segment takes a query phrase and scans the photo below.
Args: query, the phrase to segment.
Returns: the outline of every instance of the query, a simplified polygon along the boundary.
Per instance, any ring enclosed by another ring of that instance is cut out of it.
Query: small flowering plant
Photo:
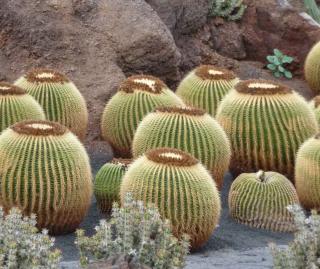
[[[310,216],[307,218],[301,207],[297,205],[288,206],[288,210],[294,215],[295,225],[297,229],[294,240],[289,245],[287,249],[279,249],[275,244],[270,244],[270,246],[273,258],[274,266],[273,268],[278,269],[290,269],[315,268],[320,268],[320,215],[318,215],[316,211],[312,211]]]
[[[12,209],[6,217],[3,210],[0,206],[0,268],[7,269],[24,269],[28,268],[33,269],[53,269],[58,268],[61,257],[60,251],[56,250],[52,250],[54,240],[49,237],[45,229],[42,233],[38,233],[38,229],[35,227],[36,223],[36,219],[35,214],[30,217],[23,217],[20,211],[16,208]]]
[[[78,230],[76,244],[78,246],[80,254],[80,262],[82,266],[87,266],[90,260],[99,261],[111,258],[125,256],[127,260],[133,261],[137,264],[157,269],[182,268],[185,262],[185,258],[188,252],[189,246],[189,240],[185,235],[179,240],[172,235],[169,221],[162,221],[157,208],[152,205],[148,205],[145,207],[141,201],[134,201],[131,195],[127,194],[124,204],[121,209],[116,202],[113,206],[112,216],[109,222],[102,220],[96,228],[96,234],[91,237],[86,237],[83,230]]]

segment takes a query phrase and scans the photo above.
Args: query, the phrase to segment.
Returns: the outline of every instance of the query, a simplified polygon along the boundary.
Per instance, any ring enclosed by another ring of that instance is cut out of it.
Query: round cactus
[[[287,209],[287,206],[299,203],[298,196],[292,183],[284,176],[276,172],[266,172],[260,171],[257,173],[244,173],[237,177],[231,186],[229,196],[229,208],[231,216],[238,222],[253,227],[267,229],[274,231],[285,232],[294,231],[295,227],[294,226],[293,217]]]
[[[65,127],[55,122],[43,121],[25,121],[17,123],[4,131],[0,137],[0,204],[6,211],[13,207],[18,207],[27,215],[33,213],[37,215],[37,225],[40,229],[47,228],[51,234],[61,234],[74,231],[85,216],[91,201],[92,185],[91,169],[86,151],[76,136]]]
[[[320,42],[318,42],[310,51],[308,54],[306,59],[304,68],[305,78],[311,89],[316,93],[320,93],[320,65],[319,61],[320,53]]]
[[[0,82],[0,133],[7,128],[15,123],[25,120],[45,120],[45,115],[39,103],[31,96],[27,94],[25,90],[16,86],[4,82]]]
[[[134,157],[138,157],[150,149],[161,147],[167,147],[179,149],[189,153],[202,162],[212,174],[214,179],[217,183],[218,189],[221,189],[225,172],[228,170],[231,156],[231,151],[229,142],[225,133],[219,124],[210,115],[199,109],[188,107],[159,107],[154,112],[149,114],[143,119],[138,128],[134,137],[132,151]]]
[[[237,174],[244,172],[254,172],[260,169],[275,171],[285,175],[291,180],[293,180],[295,157],[299,147],[305,140],[317,133],[318,129],[317,122],[314,113],[304,98],[291,89],[285,86],[271,81],[261,80],[249,80],[238,83],[235,87],[225,98],[222,102],[218,110],[216,119],[222,126],[229,137],[232,146],[231,171]]]
[[[94,189],[94,193],[97,200],[98,205],[102,214],[108,214],[111,212],[113,203],[116,202],[120,202],[120,198],[119,194],[122,181],[122,179],[127,169],[127,168],[131,161],[130,159],[118,159],[114,158],[111,162],[104,165],[102,167],[98,172],[95,179]]]
[[[130,77],[122,83],[118,91],[107,104],[102,117],[101,128],[103,138],[111,144],[116,156],[125,157],[131,157],[131,147],[134,134],[142,118],[159,106],[166,106],[183,105],[183,101],[178,97],[160,80],[152,76],[138,75]]]
[[[84,139],[86,135],[88,122],[88,113],[86,103],[83,97],[72,81],[69,80],[65,75],[49,69],[36,69],[19,78],[14,84],[24,89],[38,101],[44,110],[47,120],[54,121],[59,123],[67,127],[81,139]]]
[[[316,118],[318,122],[319,127],[320,125],[320,105],[319,107],[320,103],[320,95],[315,97],[314,97],[310,103],[313,110],[314,110]]]
[[[209,239],[219,220],[221,208],[219,193],[213,180],[203,165],[196,159],[187,153],[177,149],[167,148],[159,148],[151,150],[131,164],[123,179],[120,192],[121,200],[123,203],[126,193],[130,192],[135,200],[140,200],[146,203],[152,203],[157,206],[162,217],[171,220],[173,233],[178,237],[185,233],[190,236],[191,245],[194,249],[201,246]]]
[[[192,106],[203,109],[212,116],[215,117],[217,109],[220,103],[223,98],[239,81],[239,80],[232,71],[225,69],[209,65],[201,65],[192,71],[183,79],[178,88],[176,92],[177,95],[182,98],[186,105]]]
[[[295,175],[295,184],[300,201],[303,206],[308,209],[320,209],[320,134],[317,135],[309,139],[302,145],[297,154],[296,162]]]

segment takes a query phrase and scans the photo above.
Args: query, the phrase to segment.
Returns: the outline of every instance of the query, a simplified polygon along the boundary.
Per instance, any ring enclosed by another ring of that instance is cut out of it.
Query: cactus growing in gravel
[[[112,206],[114,202],[120,202],[119,191],[120,193],[120,186],[122,181],[122,177],[123,177],[131,160],[129,159],[113,159],[111,163],[107,163],[101,167],[96,176],[94,186],[94,192],[96,199],[101,212],[105,214],[109,214],[111,212]]]
[[[0,133],[7,128],[13,124],[25,120],[44,120],[45,116],[43,111],[39,103],[31,96],[27,94],[25,90],[16,86],[4,82],[0,82]]]
[[[70,132],[67,128],[55,122],[43,121],[24,121],[16,124],[5,130],[0,137],[0,204],[6,211],[13,207],[19,207],[26,216],[32,213],[37,214],[37,227],[48,229],[51,234],[60,234],[74,231],[78,226],[84,217],[90,204],[92,189],[91,169],[86,151],[75,135]]]
[[[141,200],[146,203],[152,203],[157,206],[162,217],[171,220],[173,233],[178,237],[185,233],[190,236],[192,249],[202,246],[209,239],[218,222],[220,214],[221,208],[219,193],[213,180],[203,165],[197,160],[189,154],[177,149],[167,148],[159,148],[151,150],[131,164],[123,179],[120,194],[122,203],[127,192],[132,193],[134,199]]]
[[[317,42],[312,48],[308,54],[305,61],[304,71],[305,75],[305,78],[309,86],[314,92],[314,93],[319,94],[320,92],[320,65],[319,61],[320,53],[320,42]]]
[[[237,177],[231,186],[228,201],[229,199],[229,208],[231,216],[240,223],[248,225],[252,227],[267,229],[275,231],[285,232],[294,231],[293,218],[287,209],[287,206],[299,203],[298,196],[292,183],[284,176],[275,172],[266,172],[260,171],[257,173],[244,173]]]
[[[183,79],[178,88],[176,92],[177,95],[182,98],[186,105],[188,105],[203,109],[208,113],[214,117],[219,104],[223,98],[239,81],[239,80],[234,73],[228,70],[209,65],[201,65],[192,71]]]
[[[320,103],[320,95],[315,97],[314,97],[310,103],[313,110],[314,110],[316,118],[318,122],[319,128],[320,126],[320,105],[319,107]]]
[[[38,101],[44,110],[47,120],[54,121],[59,123],[67,127],[81,139],[84,139],[87,131],[88,119],[88,113],[86,103],[83,97],[72,81],[71,81],[64,75],[53,70],[47,69],[36,69],[24,75],[15,82],[15,85],[19,86],[24,89]]]
[[[304,143],[300,148],[297,154],[295,172],[295,184],[300,201],[303,206],[308,209],[312,209],[314,208],[318,210],[320,209],[320,134],[318,134],[311,138]]]
[[[314,113],[304,98],[288,87],[271,81],[259,80],[249,80],[238,83],[235,87],[225,98],[222,102],[218,110],[216,119],[223,127],[230,139],[232,147],[231,170],[236,174],[243,172],[254,172],[260,169],[276,171],[287,176],[291,180],[293,180],[294,167],[295,157],[299,147],[304,141],[318,132],[317,122]]]
[[[219,124],[209,115],[202,110],[189,107],[161,107],[149,114],[143,119],[138,128],[134,137],[132,151],[134,157],[138,157],[150,149],[161,147],[167,147],[179,149],[189,153],[202,162],[212,174],[213,178],[216,182],[219,189],[221,189],[225,172],[228,170],[230,161],[231,154],[230,143],[225,133]]]
[[[123,82],[118,91],[107,104],[102,117],[101,128],[103,138],[111,144],[116,155],[122,157],[131,157],[131,147],[134,134],[142,118],[159,106],[166,106],[183,105],[183,101],[178,97],[160,80],[152,76],[140,75],[132,76]]]

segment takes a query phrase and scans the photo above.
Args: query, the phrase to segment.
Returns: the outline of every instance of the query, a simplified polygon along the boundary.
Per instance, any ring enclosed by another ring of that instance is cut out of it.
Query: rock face
[[[278,0],[247,1],[249,6],[240,22],[228,22],[218,18],[208,18],[209,1],[205,0],[77,0],[70,1],[54,0],[29,1],[25,0],[2,0],[0,7],[0,80],[13,81],[29,69],[37,67],[46,67],[56,69],[66,73],[76,84],[87,100],[90,116],[88,141],[99,140],[100,135],[99,122],[104,105],[125,77],[132,74],[145,73],[158,76],[174,87],[180,79],[182,75],[201,63],[206,64],[214,64],[224,67],[238,69],[240,64],[236,60],[250,60],[265,63],[265,57],[272,52],[272,48],[278,48],[297,59],[292,69],[297,74],[301,72],[305,55],[314,42],[320,39],[320,26],[300,15],[298,11],[292,8],[281,8]],[[252,73],[262,72],[260,66]]]

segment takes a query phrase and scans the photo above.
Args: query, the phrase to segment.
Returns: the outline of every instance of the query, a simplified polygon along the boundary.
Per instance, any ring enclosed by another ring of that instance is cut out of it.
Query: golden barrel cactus
[[[71,81],[64,75],[56,71],[48,69],[35,69],[20,77],[14,84],[24,89],[39,102],[44,110],[47,120],[57,122],[67,127],[82,140],[85,138],[87,130],[88,120],[88,113],[85,100],[72,81]]]
[[[98,206],[102,214],[108,214],[111,212],[113,203],[116,202],[120,203],[120,188],[122,181],[122,179],[131,161],[130,159],[119,159],[115,158],[109,163],[107,163],[101,167],[97,174],[95,178],[94,189],[94,193],[97,200]]]
[[[0,82],[0,133],[7,128],[15,123],[26,120],[45,120],[45,115],[39,103],[31,96],[27,94],[25,90],[17,86],[15,86],[5,82]]]
[[[320,128],[320,95],[319,95],[315,97],[311,100],[310,104],[311,106],[311,107],[315,113],[316,118],[319,126]]]
[[[313,91],[314,93],[319,94],[320,92],[320,65],[319,61],[320,53],[320,42],[317,42],[312,48],[309,52],[306,58],[304,68],[305,78],[309,86]]]
[[[76,136],[65,127],[55,122],[43,121],[25,121],[16,124],[5,130],[0,137],[0,205],[7,211],[13,207],[19,207],[26,216],[32,213],[37,214],[37,225],[40,229],[47,228],[51,234],[62,234],[75,231],[85,216],[91,202],[92,184],[91,169],[86,151]]]
[[[257,173],[244,173],[237,177],[231,186],[228,199],[229,201],[229,208],[232,218],[238,222],[253,227],[267,229],[280,232],[289,232],[295,230],[292,214],[287,210],[287,206],[300,203],[295,189],[292,183],[284,176],[276,172],[266,172],[260,171]]]
[[[210,65],[201,65],[195,69],[190,72],[181,82],[177,89],[176,94],[181,97],[185,104],[191,106],[203,109],[212,116],[215,117],[217,109],[221,101],[224,97],[239,81],[239,80],[233,72],[225,69]]]
[[[159,148],[149,151],[131,164],[123,179],[120,194],[122,203],[124,201],[126,193],[132,193],[134,199],[143,201],[145,203],[152,203],[157,206],[162,217],[171,220],[173,233],[179,238],[183,233],[190,235],[191,245],[193,249],[200,247],[209,239],[219,220],[221,208],[219,193],[213,180],[210,175],[202,164],[192,156],[178,149],[166,148]]]
[[[295,157],[299,147],[304,141],[318,132],[317,122],[314,113],[304,98],[288,87],[271,81],[261,80],[249,80],[247,81],[239,82],[235,87],[225,98],[221,103],[216,118],[228,135],[232,146],[231,171],[237,174],[244,172],[254,172],[260,169],[275,171],[285,175],[291,180],[293,180]]]
[[[162,106],[168,106],[183,105],[182,100],[178,97],[160,80],[152,76],[140,75],[132,76],[123,82],[118,91],[107,104],[104,110],[101,123],[101,130],[103,138],[111,144],[116,156],[125,157],[127,158],[132,156],[131,151],[132,142],[134,134],[140,122],[146,115],[157,107]]]
[[[214,118],[202,110],[190,107],[159,107],[154,112],[149,114],[143,119],[138,128],[134,137],[132,149],[134,159],[151,149],[162,147],[176,148],[189,153],[204,164],[208,170],[212,173],[213,177],[216,182],[219,190],[221,189],[225,172],[228,170],[231,156],[231,150],[228,138],[224,131]]]
[[[317,135],[309,139],[302,145],[297,154],[296,162],[295,175],[295,184],[300,201],[303,206],[308,209],[320,209],[320,134]]]

